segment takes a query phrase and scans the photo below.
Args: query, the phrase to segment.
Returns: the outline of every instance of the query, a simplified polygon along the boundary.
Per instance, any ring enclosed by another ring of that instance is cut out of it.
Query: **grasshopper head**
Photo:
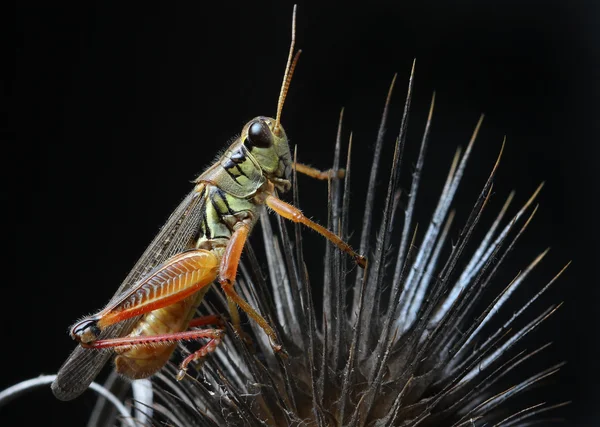
[[[290,180],[292,165],[292,160],[286,134],[281,125],[277,125],[275,119],[267,117],[259,116],[247,123],[244,127],[241,134],[241,138],[246,148],[251,154],[260,166],[265,176],[269,179],[277,179]]]

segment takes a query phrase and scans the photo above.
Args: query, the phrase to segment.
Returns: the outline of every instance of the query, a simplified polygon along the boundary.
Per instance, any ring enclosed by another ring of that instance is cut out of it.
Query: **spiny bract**
[[[144,409],[154,424],[166,423],[179,426],[281,426],[285,425],[348,426],[442,426],[525,425],[543,420],[549,410],[565,404],[558,402],[524,404],[517,396],[559,370],[561,363],[527,375],[518,371],[518,366],[550,345],[527,352],[516,345],[559,307],[554,305],[537,314],[528,309],[557,278],[562,270],[511,314],[500,310],[547,252],[542,252],[493,299],[486,290],[537,210],[534,204],[541,185],[510,219],[505,219],[514,193],[508,195],[480,242],[471,238],[488,203],[502,151],[460,231],[453,227],[452,203],[482,121],[478,122],[464,154],[457,151],[432,217],[423,233],[418,231],[413,218],[418,197],[424,190],[419,190],[433,111],[433,97],[406,203],[401,204],[400,167],[405,144],[413,80],[411,73],[405,107],[387,185],[383,214],[375,230],[374,211],[377,178],[393,82],[389,90],[378,134],[366,201],[359,251],[370,256],[367,270],[356,269],[347,258],[328,243],[326,250],[322,312],[314,308],[308,272],[304,267],[301,231],[297,225],[292,239],[280,217],[275,232],[265,212],[261,222],[269,280],[264,280],[259,262],[250,245],[237,284],[243,296],[276,327],[289,357],[274,354],[264,334],[250,321],[256,349],[252,350],[229,330],[224,345],[181,382],[175,382],[176,366],[173,362],[153,378],[153,409]],[[345,239],[349,238],[350,174],[351,137],[344,181],[334,180],[330,182],[329,227]],[[203,313],[225,313],[227,304],[217,291],[215,300],[205,303]],[[333,167],[340,168],[341,116]],[[96,415],[107,409],[100,403]],[[299,203],[297,187],[294,192],[295,203]]]

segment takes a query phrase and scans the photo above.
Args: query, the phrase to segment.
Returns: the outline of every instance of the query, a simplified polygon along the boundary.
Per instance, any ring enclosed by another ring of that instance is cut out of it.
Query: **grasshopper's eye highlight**
[[[261,120],[257,120],[249,126],[246,140],[243,142],[250,148],[254,146],[261,148],[269,148],[272,144],[272,135],[270,130],[267,124]]]

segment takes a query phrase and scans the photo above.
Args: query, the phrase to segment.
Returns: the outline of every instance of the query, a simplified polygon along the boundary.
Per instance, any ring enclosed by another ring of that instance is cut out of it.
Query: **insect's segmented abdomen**
[[[209,288],[206,287],[197,293],[187,298],[166,307],[152,311],[144,316],[138,323],[129,337],[152,336],[188,330],[188,326],[205,294]],[[115,360],[115,367],[117,372],[130,378],[135,379],[146,378],[154,374],[166,364],[177,346],[177,342],[167,343],[155,343],[147,346],[143,345],[115,350],[118,354]]]

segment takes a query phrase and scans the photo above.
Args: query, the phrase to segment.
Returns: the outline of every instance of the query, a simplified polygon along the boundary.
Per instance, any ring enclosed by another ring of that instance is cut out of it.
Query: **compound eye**
[[[270,130],[267,124],[260,120],[256,120],[249,126],[247,136],[245,143],[249,148],[255,146],[261,148],[269,148],[272,144],[272,135]]]

